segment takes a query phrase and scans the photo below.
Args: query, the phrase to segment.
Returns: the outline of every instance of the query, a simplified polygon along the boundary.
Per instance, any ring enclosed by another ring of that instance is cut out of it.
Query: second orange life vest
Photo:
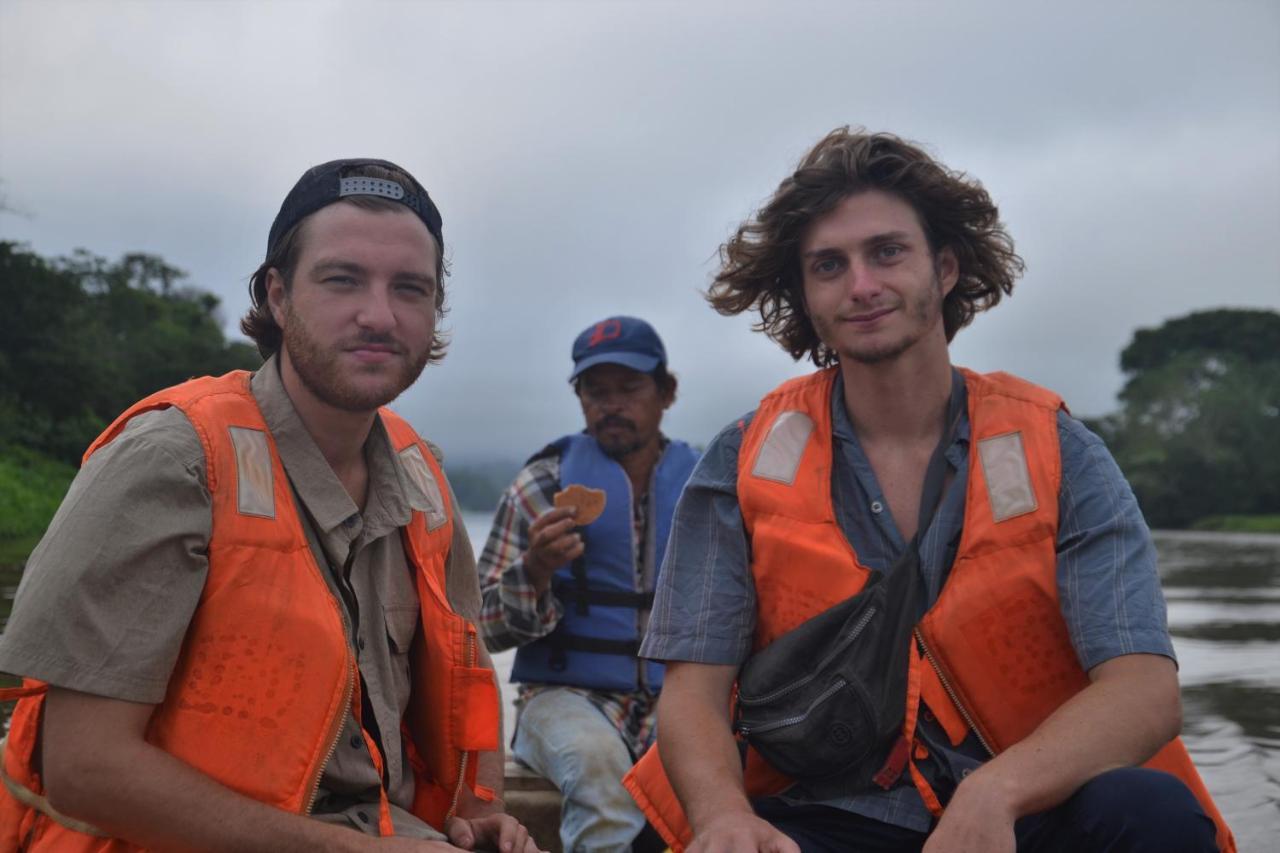
[[[1061,400],[1053,393],[1004,373],[982,374],[964,371],[971,429],[970,454],[964,525],[957,554],[940,596],[916,629],[903,735],[917,753],[916,722],[923,701],[957,745],[971,728],[994,756],[1026,736],[1065,701],[1088,684],[1062,619],[1056,584],[1056,546],[1060,468],[1057,423]],[[765,398],[745,433],[739,457],[738,496],[751,547],[751,569],[757,592],[756,649],[859,591],[869,575],[839,527],[830,489],[833,456],[830,402],[836,367],[785,383]],[[654,748],[649,750],[623,782],[651,822],[678,853],[692,839],[686,818]],[[1178,775],[1216,823],[1219,848],[1226,853],[1235,851],[1234,838],[1177,738],[1144,765]],[[749,749],[743,777],[749,797],[780,792],[791,783]],[[928,808],[938,817],[943,809],[923,769],[910,757],[907,769]]]

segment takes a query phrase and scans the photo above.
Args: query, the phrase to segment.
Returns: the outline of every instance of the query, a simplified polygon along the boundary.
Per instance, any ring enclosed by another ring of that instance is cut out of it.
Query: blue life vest
[[[564,612],[555,629],[548,635],[517,650],[511,680],[517,682],[555,683],[597,689],[628,691],[645,687],[655,692],[661,688],[663,665],[636,658],[640,642],[639,615],[652,607],[653,589],[637,590],[631,482],[621,464],[603,453],[596,440],[583,432],[558,439],[545,452],[560,451],[560,487],[576,483],[606,491],[607,500],[602,515],[580,530],[586,544],[583,557],[555,571],[550,585]],[[649,528],[654,550],[654,582],[660,569],[677,500],[700,455],[684,442],[673,440],[666,445],[651,481]]]

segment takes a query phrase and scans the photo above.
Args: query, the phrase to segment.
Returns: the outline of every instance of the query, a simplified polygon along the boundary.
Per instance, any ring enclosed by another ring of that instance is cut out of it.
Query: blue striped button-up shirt
[[[1071,415],[1058,413],[1062,475],[1059,500],[1057,581],[1063,616],[1082,667],[1087,670],[1114,657],[1137,652],[1174,657],[1150,534],[1129,486],[1102,441]],[[693,474],[678,505],[642,655],[659,660],[741,665],[750,653],[757,601],[750,569],[750,548],[737,500],[738,455],[748,415],[716,436]],[[841,382],[836,381],[832,396],[834,455],[832,489],[838,522],[862,563],[875,571],[889,570],[906,546],[847,413]],[[944,453],[953,475],[934,517],[920,539],[921,570],[931,602],[936,599],[948,569],[947,544],[957,540],[963,523],[970,441],[963,380],[956,371],[950,407],[960,420]],[[823,803],[902,827],[927,831],[933,819],[905,775],[896,788],[827,800]],[[959,768],[979,763],[981,756],[968,741],[946,759]],[[812,801],[799,785],[786,792],[789,799]]]

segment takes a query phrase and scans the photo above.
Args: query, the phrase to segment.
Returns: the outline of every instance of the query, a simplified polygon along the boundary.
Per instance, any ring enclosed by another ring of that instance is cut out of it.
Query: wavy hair
[[[833,210],[847,197],[868,190],[879,190],[899,197],[916,211],[933,254],[949,246],[958,260],[959,279],[943,302],[944,329],[948,341],[979,312],[996,305],[1011,289],[1024,267],[988,193],[977,181],[934,160],[920,148],[893,135],[839,127],[828,134],[804,156],[793,174],[782,181],[770,199],[720,247],[721,267],[705,296],[718,313],[730,316],[757,309],[761,318],[752,328],[765,333],[798,360],[807,355],[819,367],[837,363],[836,354],[819,339],[804,309],[799,247],[811,223]]]

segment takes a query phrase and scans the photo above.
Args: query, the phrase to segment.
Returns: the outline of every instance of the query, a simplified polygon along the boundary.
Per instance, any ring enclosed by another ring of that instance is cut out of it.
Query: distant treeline
[[[500,495],[511,483],[521,466],[518,461],[503,459],[484,462],[456,463],[449,460],[447,453],[444,466],[449,481],[461,507],[467,511],[492,513],[496,508]]]
[[[1104,437],[1131,484],[1150,525],[1179,529],[1210,517],[1275,515],[1280,512],[1280,314],[1265,310],[1220,309],[1197,312],[1168,321],[1156,329],[1140,329],[1121,354],[1120,365],[1128,380],[1120,394],[1121,410],[1090,424]]]
[[[20,244],[0,241],[0,432],[0,450],[12,465],[31,472],[41,456],[75,466],[88,443],[121,411],[141,397],[190,377],[258,366],[261,360],[250,344],[226,341],[217,296],[187,284],[185,274],[154,255],[128,254],[113,262],[80,250],[69,257],[43,258]],[[1273,311],[1221,309],[1197,312],[1136,333],[1119,358],[1126,377],[1118,411],[1089,423],[1108,443],[1132,485],[1152,527],[1184,527],[1207,517],[1280,515],[1280,314]],[[519,466],[505,458],[483,464],[446,464],[460,504],[468,510],[491,511]]]
[[[0,241],[0,424],[0,446],[17,445],[75,465],[90,442],[120,411],[148,394],[191,377],[257,366],[262,362],[252,345],[225,340],[216,296],[185,284],[186,274],[153,255],[128,254],[113,262],[80,250],[69,257],[46,259],[16,243]]]

